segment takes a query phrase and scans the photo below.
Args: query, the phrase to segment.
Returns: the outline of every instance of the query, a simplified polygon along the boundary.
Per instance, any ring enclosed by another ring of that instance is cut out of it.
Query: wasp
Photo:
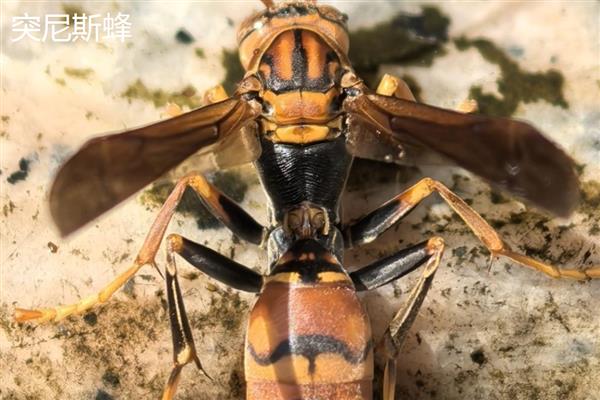
[[[201,174],[190,174],[180,179],[159,212],[132,266],[99,292],[72,305],[32,310],[16,309],[16,320],[54,321],[85,311],[107,300],[145,265],[157,266],[154,259],[185,188],[192,188],[212,214],[241,240],[267,248],[269,273],[263,275],[179,234],[166,236],[167,255],[165,277],[174,352],[173,367],[161,398],[173,400],[183,366],[193,362],[204,372],[196,350],[179,283],[176,262],[177,255],[207,275],[235,289],[259,294],[248,321],[245,348],[246,399],[372,399],[375,359],[384,366],[383,399],[394,400],[397,360],[402,344],[433,281],[445,248],[443,238],[435,236],[349,273],[342,263],[344,250],[372,242],[432,194],[437,193],[471,229],[493,256],[502,256],[554,278],[588,279],[600,277],[600,268],[560,269],[511,250],[481,216],[441,182],[427,177],[354,222],[342,222],[340,200],[354,157],[399,163],[415,162],[432,153],[476,174],[493,185],[560,216],[570,215],[579,200],[579,184],[572,159],[531,125],[524,122],[438,108],[416,102],[406,82],[386,74],[375,91],[370,89],[356,74],[348,58],[349,42],[346,16],[333,7],[309,2],[275,2],[264,0],[265,9],[248,18],[238,30],[239,55],[246,74],[231,97],[220,87],[209,93],[207,106],[151,125],[90,140],[59,169],[50,193],[50,211],[61,233],[66,236],[96,218],[199,151],[216,167],[225,168],[252,161],[269,200],[269,223],[265,227],[215,187]],[[421,273],[401,309],[395,315],[381,340],[375,342],[367,315],[356,293],[376,289],[419,269]]]

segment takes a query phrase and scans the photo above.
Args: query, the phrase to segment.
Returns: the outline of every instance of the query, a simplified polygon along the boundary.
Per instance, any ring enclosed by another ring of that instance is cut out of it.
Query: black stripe
[[[319,281],[319,273],[324,272],[345,272],[339,263],[335,262],[333,255],[320,244],[313,240],[301,240],[294,243],[287,253],[291,253],[293,258],[289,261],[276,265],[273,270],[272,275],[289,272],[297,272],[300,276],[302,283],[314,283]]]
[[[307,81],[308,67],[308,62],[305,50],[302,43],[302,30],[297,29],[293,31],[294,37],[294,47],[292,53],[292,64],[293,75],[292,77],[294,87],[304,87]]]
[[[256,363],[262,366],[266,366],[275,363],[282,358],[289,355],[300,355],[308,359],[309,363],[308,370],[310,374],[314,374],[316,366],[315,360],[318,355],[323,354],[337,354],[341,356],[349,363],[355,365],[364,362],[373,346],[372,340],[369,340],[362,351],[354,352],[350,349],[346,343],[333,337],[325,335],[313,334],[315,335],[308,335],[292,336],[281,342],[277,346],[270,354],[262,355],[257,354],[250,342],[248,345],[248,351]]]
[[[298,29],[293,30],[294,38],[294,47],[291,54],[278,54],[277,57],[291,57],[292,73],[292,79],[282,79],[273,59],[273,55],[267,52],[261,59],[261,64],[269,65],[271,73],[264,77],[263,71],[258,71],[260,76],[266,89],[270,90],[276,94],[299,90],[325,93],[340,80],[343,70],[339,67],[339,59],[336,53],[332,50],[327,52],[325,62],[322,67],[322,75],[315,79],[308,79],[308,60],[305,48],[303,47],[302,38],[303,30]],[[333,62],[338,64],[337,72],[336,70],[332,77],[329,70],[329,64]]]

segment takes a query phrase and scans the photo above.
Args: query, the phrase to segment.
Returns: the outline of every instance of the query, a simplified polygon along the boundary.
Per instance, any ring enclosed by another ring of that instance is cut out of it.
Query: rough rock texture
[[[94,292],[131,264],[169,183],[157,184],[67,239],[60,238],[51,223],[46,202],[51,177],[60,163],[89,137],[161,119],[168,101],[191,107],[199,105],[201,91],[227,78],[230,85],[235,78],[235,26],[261,3],[119,3],[2,2],[1,177],[0,306],[0,397],[4,399],[115,399],[158,398],[170,369],[172,355],[162,278],[147,267],[107,304],[56,324],[15,324],[11,316],[14,306],[37,307],[69,303]],[[511,246],[545,260],[572,267],[600,265],[600,111],[598,3],[525,2],[445,3],[423,10],[418,2],[338,3],[349,15],[357,43],[393,28],[401,39],[389,42],[384,56],[371,55],[379,70],[406,76],[426,103],[453,108],[469,96],[477,98],[485,111],[530,120],[569,152],[580,163],[585,201],[570,220],[555,220],[506,196],[492,192],[483,182],[457,169],[421,166],[417,169],[401,169],[383,164],[358,163],[345,197],[347,218],[355,217],[394,195],[426,174],[444,181],[493,223]],[[347,253],[349,269],[435,234],[444,236],[448,247],[434,285],[406,343],[400,371],[400,399],[600,399],[599,282],[557,281],[499,259],[488,269],[488,252],[443,203],[430,199],[373,245]],[[247,311],[255,299],[217,284],[181,262],[182,284],[199,354],[214,383],[190,366],[183,373],[178,399],[238,399],[243,397],[242,345]],[[118,13],[131,14],[133,39],[125,43],[11,43],[12,16],[54,13]],[[175,217],[169,231],[180,232],[260,271],[266,263],[263,250],[233,240],[231,234],[186,208]],[[266,221],[265,199],[251,167],[243,167],[211,177],[261,221]],[[380,335],[414,280],[414,276],[364,296],[376,335]],[[358,57],[365,74],[375,77],[377,68]],[[398,13],[405,13],[389,26],[383,24]]]

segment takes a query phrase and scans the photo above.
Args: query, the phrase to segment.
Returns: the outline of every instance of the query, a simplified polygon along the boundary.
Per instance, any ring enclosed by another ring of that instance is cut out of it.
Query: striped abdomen
[[[358,400],[372,399],[373,360],[372,338],[368,317],[357,297],[352,282],[334,258],[314,241],[305,241],[298,244],[281,258],[267,282],[250,316],[245,349],[245,370],[247,385],[247,399],[262,399]]]

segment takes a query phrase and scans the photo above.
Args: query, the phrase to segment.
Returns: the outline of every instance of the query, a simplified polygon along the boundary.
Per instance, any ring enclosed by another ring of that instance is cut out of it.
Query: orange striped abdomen
[[[349,280],[324,279],[309,283],[287,282],[281,279],[267,282],[250,316],[245,349],[245,369],[247,385],[247,399],[262,399],[359,400],[371,399],[372,393],[373,361],[372,337],[368,317],[355,293],[354,288]],[[345,273],[330,273],[329,277],[336,275],[346,277]]]

